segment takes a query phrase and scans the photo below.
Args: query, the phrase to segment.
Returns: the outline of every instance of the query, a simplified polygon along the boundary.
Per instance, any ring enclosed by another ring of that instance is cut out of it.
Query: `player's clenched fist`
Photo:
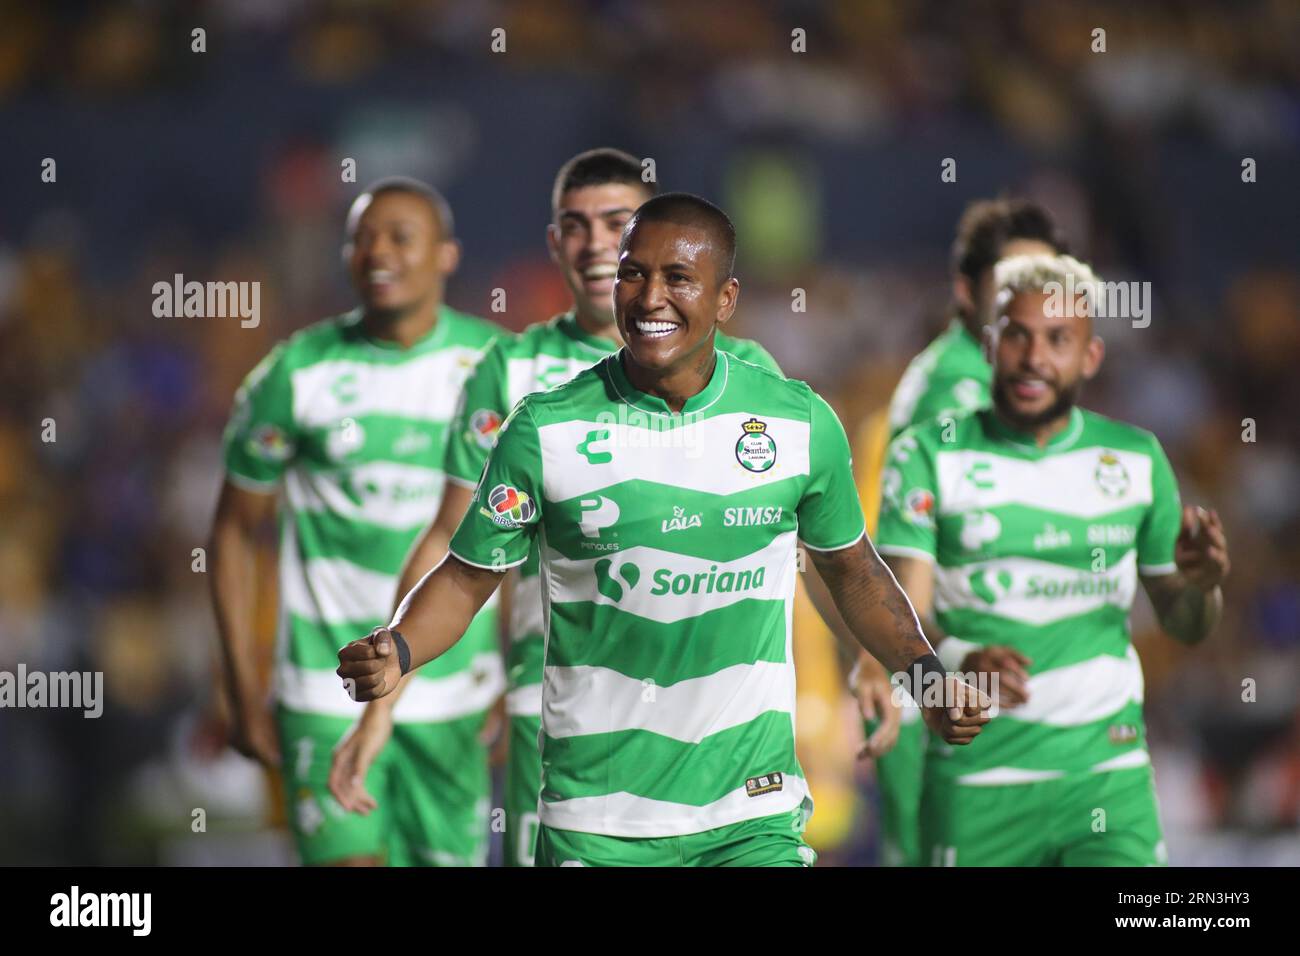
[[[341,677],[350,696],[356,701],[369,701],[385,696],[395,689],[405,670],[400,660],[399,645],[404,643],[399,635],[385,627],[376,627],[368,637],[351,642],[339,651],[340,668],[335,672]]]
[[[980,733],[982,728],[990,719],[988,711],[992,704],[990,698],[976,687],[953,677],[946,677],[943,686],[943,703],[939,706],[922,706],[922,713],[925,721],[932,731],[940,736],[950,745],[967,745]]]

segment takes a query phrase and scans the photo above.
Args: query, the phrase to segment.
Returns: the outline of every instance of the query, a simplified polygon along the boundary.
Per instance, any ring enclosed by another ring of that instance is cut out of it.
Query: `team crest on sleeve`
[[[774,439],[766,433],[768,424],[753,417],[742,424],[743,433],[735,447],[735,454],[738,461],[743,467],[752,472],[759,473],[765,472],[775,465],[777,449]]]
[[[912,524],[924,527],[934,527],[934,517],[935,501],[933,493],[923,488],[914,488],[907,492],[904,502],[904,513],[907,520]]]
[[[471,415],[468,427],[468,435],[479,447],[485,450],[491,450],[496,442],[502,421],[501,416],[491,409],[479,409]]]
[[[1116,454],[1110,451],[1102,451],[1094,475],[1096,481],[1100,489],[1107,495],[1111,497],[1121,497],[1128,491],[1131,481],[1130,477],[1123,463]]]
[[[488,517],[497,525],[504,528],[518,528],[535,518],[537,513],[536,503],[525,492],[505,484],[497,484],[488,495],[488,506],[480,509],[481,513]]]
[[[279,463],[289,459],[293,451],[292,444],[284,431],[274,424],[267,423],[259,426],[253,430],[248,440],[248,449],[256,457],[268,462]]]

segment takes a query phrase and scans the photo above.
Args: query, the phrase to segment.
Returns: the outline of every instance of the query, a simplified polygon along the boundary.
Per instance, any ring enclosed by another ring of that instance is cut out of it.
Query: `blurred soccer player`
[[[440,194],[415,180],[391,179],[374,184],[354,202],[348,218],[345,256],[360,307],[308,327],[281,343],[250,373],[238,392],[225,437],[226,477],[212,530],[213,594],[233,707],[236,748],[282,771],[296,845],[305,864],[482,864],[486,859],[489,782],[486,749],[478,739],[487,709],[504,685],[492,610],[480,614],[456,648],[419,673],[395,714],[394,748],[371,771],[370,786],[386,796],[383,813],[363,817],[343,812],[326,787],[331,753],[361,712],[333,674],[338,649],[363,628],[387,621],[395,602],[398,574],[408,549],[435,512],[443,492],[446,431],[465,379],[500,328],[442,304],[444,283],[460,259],[450,211]],[[276,511],[277,491],[283,494],[279,564],[280,609],[274,677],[274,720],[252,670],[256,532]]]
[[[613,289],[620,235],[635,210],[655,193],[654,184],[642,182],[640,163],[630,155],[614,149],[597,149],[577,155],[560,168],[552,189],[552,220],[546,231],[551,258],[560,270],[573,297],[574,308],[515,337],[501,339],[490,348],[466,385],[465,398],[450,431],[447,465],[448,487],[436,518],[409,557],[398,592],[405,595],[443,557],[452,534],[464,516],[501,422],[522,396],[560,384],[623,345],[613,312]],[[508,865],[532,865],[537,831],[537,800],[542,769],[537,737],[540,730],[544,617],[537,547],[532,549],[511,592],[507,656],[509,743],[505,796],[505,857]],[[406,682],[395,693],[370,703],[356,733],[336,752],[330,786],[343,807],[367,813],[377,804],[362,784],[367,770],[391,735],[393,706]],[[773,359],[758,344],[717,333],[717,347],[736,356],[779,372]],[[607,515],[596,509],[587,518],[594,529]]]
[[[1046,208],[1022,198],[971,202],[959,221],[951,256],[953,317],[947,329],[909,363],[891,399],[886,429],[873,422],[854,438],[854,459],[860,474],[859,486],[869,527],[873,531],[879,504],[879,475],[886,443],[906,427],[951,412],[988,406],[992,371],[983,355],[983,330],[991,322],[994,296],[993,269],[998,260],[1013,255],[1065,253],[1067,243]],[[852,681],[865,713],[876,713],[883,719],[866,723],[867,752],[875,758],[880,795],[883,862],[888,865],[920,866],[919,815],[927,736],[916,707],[899,708],[883,701],[889,694],[888,676],[875,660],[862,653],[855,668]],[[1022,666],[1014,650],[992,647],[984,652],[1006,661],[1010,682],[1018,681]]]
[[[1177,482],[1155,435],[1078,408],[1081,389],[1099,370],[1105,349],[1094,331],[1092,291],[1072,301],[1060,290],[1096,290],[1089,268],[1068,257],[1038,254],[1004,259],[995,266],[992,407],[927,421],[902,432],[889,449],[877,545],[937,641],[939,656],[949,671],[998,673],[1002,711],[975,748],[956,750],[931,740],[922,801],[922,857],[930,865],[1151,865],[1166,862],[1142,718],[1143,677],[1126,621],[1140,579],[1165,630],[1183,643],[1196,644],[1213,631],[1221,611],[1220,583],[1228,571],[1227,545],[1217,514],[1180,506]]]

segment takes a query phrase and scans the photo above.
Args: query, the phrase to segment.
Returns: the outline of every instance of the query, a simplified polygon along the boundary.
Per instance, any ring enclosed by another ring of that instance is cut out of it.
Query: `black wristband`
[[[389,628],[389,631],[396,646],[400,671],[402,675],[406,675],[410,671],[411,661],[411,653],[408,643],[398,630]]]
[[[943,702],[942,689],[948,673],[935,653],[931,652],[916,659],[901,673],[900,684],[919,706],[928,706],[922,698],[925,696],[925,688],[935,682],[939,688],[938,702]]]

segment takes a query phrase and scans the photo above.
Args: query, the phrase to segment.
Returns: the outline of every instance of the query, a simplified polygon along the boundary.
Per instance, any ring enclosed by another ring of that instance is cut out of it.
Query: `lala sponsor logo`
[[[666,533],[702,527],[702,517],[699,513],[687,515],[684,508],[674,506],[672,519],[664,519],[661,523],[661,532]]]

